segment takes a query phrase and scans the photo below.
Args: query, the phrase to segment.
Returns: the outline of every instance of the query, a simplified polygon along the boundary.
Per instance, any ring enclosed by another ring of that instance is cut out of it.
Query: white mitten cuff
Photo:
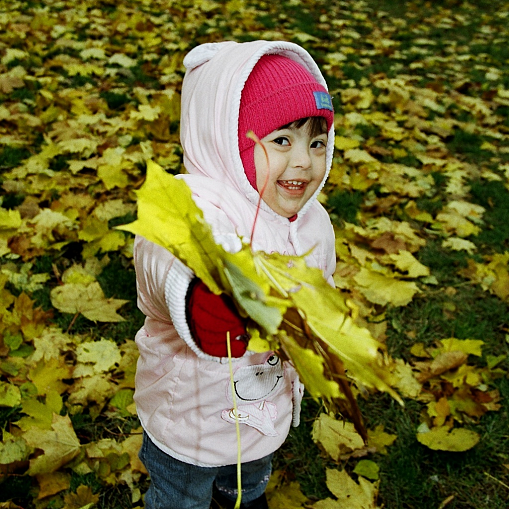
[[[207,354],[201,350],[193,339],[187,320],[186,310],[187,306],[187,301],[186,299],[189,286],[195,276],[193,271],[176,258],[169,271],[165,283],[165,298],[170,314],[171,319],[178,334],[193,351],[198,357],[217,362],[221,362],[221,358],[212,356]]]

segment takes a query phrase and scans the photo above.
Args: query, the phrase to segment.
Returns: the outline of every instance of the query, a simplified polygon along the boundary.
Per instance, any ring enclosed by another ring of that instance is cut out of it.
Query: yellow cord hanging
[[[229,364],[230,376],[231,389],[235,419],[237,439],[237,484],[238,494],[234,509],[240,509],[242,497],[242,485],[241,462],[241,443],[240,430],[236,400],[233,373],[230,338],[230,334],[228,330],[227,335],[227,348]]]

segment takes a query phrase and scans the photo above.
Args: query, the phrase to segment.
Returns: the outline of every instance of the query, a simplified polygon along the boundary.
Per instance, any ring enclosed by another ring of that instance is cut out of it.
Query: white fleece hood
[[[202,44],[194,49],[184,58],[184,64],[187,70],[182,89],[181,140],[184,151],[184,164],[190,175],[208,177],[225,190],[225,185],[233,188],[250,201],[254,206],[258,206],[259,194],[249,183],[241,161],[238,144],[238,121],[242,89],[249,75],[260,58],[266,54],[280,54],[297,62],[305,68],[327,89],[325,81],[320,71],[308,52],[296,44],[285,42],[257,41],[244,43],[228,42]],[[320,187],[299,213],[302,217],[311,206],[324,184],[330,169],[334,144],[333,126],[329,133],[326,161],[326,174]],[[270,214],[276,214],[262,201],[261,208]],[[194,190],[194,178],[184,178]],[[204,185],[200,178],[198,186]]]

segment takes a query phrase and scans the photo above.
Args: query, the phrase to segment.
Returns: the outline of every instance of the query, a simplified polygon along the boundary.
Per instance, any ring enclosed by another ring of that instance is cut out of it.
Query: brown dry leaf
[[[24,80],[17,76],[13,76],[6,73],[1,75],[0,76],[0,91],[4,94],[9,94],[15,89],[24,87]]]
[[[64,497],[65,509],[91,509],[97,503],[99,499],[99,495],[94,495],[90,487],[84,485],[80,485],[76,490],[76,494],[72,493],[68,494]]]
[[[421,371],[420,375],[417,377],[418,381],[422,383],[430,378],[441,374],[458,367],[464,363],[467,360],[468,356],[465,352],[457,351],[452,351],[450,352],[445,352],[441,353],[432,361],[427,363],[423,362],[415,364],[420,367],[424,367],[425,369]]]
[[[56,471],[51,473],[41,474],[36,476],[39,487],[38,499],[42,499],[60,492],[69,489],[70,485],[71,477],[68,473]]]

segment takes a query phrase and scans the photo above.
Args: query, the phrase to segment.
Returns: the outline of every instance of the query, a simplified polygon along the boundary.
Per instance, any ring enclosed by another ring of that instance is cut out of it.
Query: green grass
[[[31,155],[30,151],[26,148],[22,147],[16,147],[6,146],[0,153],[0,169],[4,169],[11,168],[18,166],[22,160],[27,158]]]
[[[11,476],[7,482],[0,483],[0,502],[6,502],[11,501],[18,504],[24,504],[28,501],[31,500],[33,495],[32,490],[33,478],[26,476]]]
[[[472,202],[483,206],[486,210],[483,216],[484,225],[481,232],[476,236],[475,243],[486,249],[490,249],[496,252],[503,252],[509,250],[509,206],[508,193],[502,182],[496,181],[473,181],[471,185],[470,193]]]
[[[360,210],[361,205],[363,201],[363,194],[359,192],[355,192],[336,190],[328,197],[327,204],[328,208],[331,214],[334,214],[339,221],[345,221],[351,223],[357,224],[357,214]]]
[[[9,209],[13,209],[22,204],[26,196],[24,194],[16,193],[5,193],[2,198],[1,204],[2,208]]]
[[[291,481],[298,481],[304,494],[315,501],[328,497],[330,493],[325,484],[325,468],[329,465],[332,469],[335,465],[321,452],[316,444],[312,442],[311,437],[313,420],[320,414],[321,408],[312,398],[306,395],[302,402],[301,421],[299,427],[291,428],[290,433],[282,447],[275,454],[273,465],[273,470],[281,470],[286,480]]]
[[[484,160],[488,159],[492,156],[491,152],[480,148],[484,140],[482,136],[472,133],[466,132],[460,129],[456,129],[452,139],[446,144],[451,152],[460,154],[469,161],[478,163]]]
[[[100,97],[104,99],[107,103],[109,108],[113,110],[118,110],[127,104],[132,100],[128,95],[109,91],[105,91],[100,93]]]

